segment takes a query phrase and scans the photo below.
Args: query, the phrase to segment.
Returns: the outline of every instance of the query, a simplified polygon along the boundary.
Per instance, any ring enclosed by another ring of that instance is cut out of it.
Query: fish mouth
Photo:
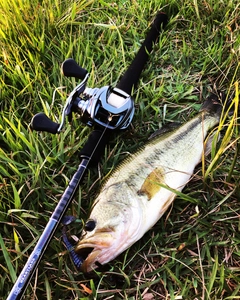
[[[75,251],[78,255],[80,257],[83,259],[83,262],[80,268],[84,273],[87,273],[98,267],[100,263],[98,261],[98,257],[101,253],[101,249],[97,249],[94,245],[86,245],[82,244],[84,245],[78,245],[76,250]]]
[[[101,239],[101,240],[98,239],[94,241],[92,239],[88,240],[83,240],[78,243],[75,249],[76,254],[83,259],[83,262],[80,268],[84,273],[87,273],[92,271],[102,265],[111,260],[113,256],[113,254],[111,250],[111,245],[110,241],[107,242]]]
[[[83,247],[85,248],[80,248],[78,251],[78,255],[85,261],[92,252],[94,249],[94,247]]]

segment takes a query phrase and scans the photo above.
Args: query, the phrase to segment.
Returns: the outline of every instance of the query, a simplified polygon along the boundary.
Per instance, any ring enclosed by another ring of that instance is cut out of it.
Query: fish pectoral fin
[[[147,195],[149,201],[150,200],[151,200],[160,189],[161,187],[160,183],[164,184],[164,173],[162,168],[161,167],[157,167],[148,175],[141,187],[139,191],[138,190],[138,195],[143,195],[143,194]]]

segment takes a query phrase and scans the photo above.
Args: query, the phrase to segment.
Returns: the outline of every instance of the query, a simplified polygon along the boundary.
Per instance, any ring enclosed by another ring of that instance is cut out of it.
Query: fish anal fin
[[[164,173],[162,168],[161,167],[157,167],[148,175],[138,192],[139,195],[143,195],[143,194],[147,195],[149,201],[150,200],[155,196],[155,194],[159,192],[160,188],[161,188],[160,183],[164,183]]]

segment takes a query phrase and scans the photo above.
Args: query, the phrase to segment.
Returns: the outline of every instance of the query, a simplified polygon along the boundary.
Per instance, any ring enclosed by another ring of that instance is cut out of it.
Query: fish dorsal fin
[[[160,183],[164,183],[164,173],[162,168],[161,167],[157,167],[148,175],[138,192],[139,195],[143,195],[143,194],[147,195],[149,201],[150,200],[151,200],[158,191],[159,193],[160,187],[161,189]]]
[[[177,122],[170,122],[166,124],[161,128],[155,131],[148,139],[149,140],[150,140],[156,137],[161,136],[162,136],[171,132],[175,130],[181,126],[181,123]]]

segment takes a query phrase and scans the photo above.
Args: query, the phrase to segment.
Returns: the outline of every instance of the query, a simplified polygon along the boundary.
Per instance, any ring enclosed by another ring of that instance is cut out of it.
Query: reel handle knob
[[[54,122],[45,115],[45,114],[41,112],[33,116],[32,120],[30,125],[33,130],[39,131],[43,131],[48,132],[54,134],[58,133],[58,129],[60,125],[59,123]]]
[[[79,66],[75,60],[71,58],[67,59],[62,63],[61,69],[64,76],[69,77],[74,77],[83,80],[87,74],[88,73],[87,70]]]

